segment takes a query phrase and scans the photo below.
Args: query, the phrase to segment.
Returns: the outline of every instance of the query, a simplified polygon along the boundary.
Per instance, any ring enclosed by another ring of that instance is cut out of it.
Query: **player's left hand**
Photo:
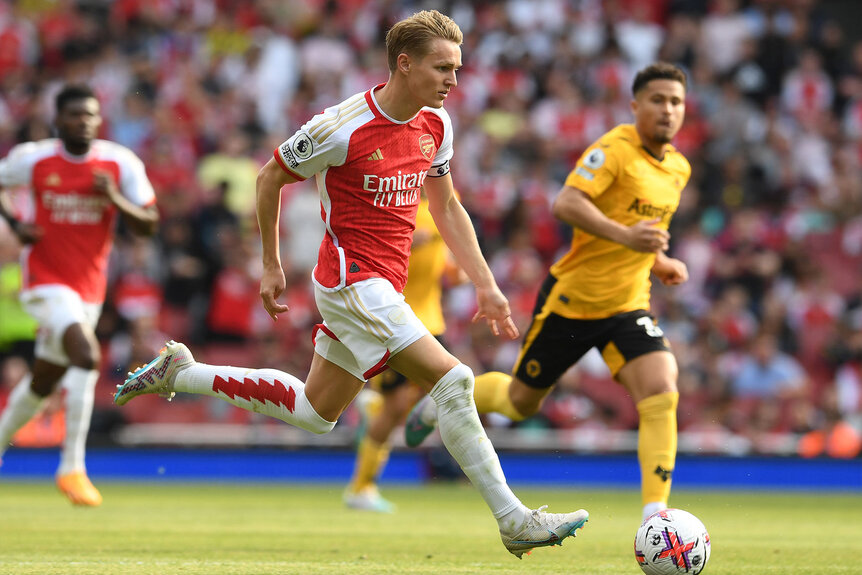
[[[658,259],[652,269],[652,271],[661,282],[664,285],[672,286],[681,284],[688,280],[689,277],[686,264],[679,259],[673,258],[666,257]]]
[[[260,285],[260,296],[267,312],[275,322],[278,318],[278,314],[285,312],[289,310],[289,306],[277,302],[277,300],[282,294],[286,287],[286,281],[283,268],[280,263],[275,266],[264,267]]]
[[[480,319],[485,318],[492,332],[496,336],[504,335],[510,339],[516,339],[520,334],[512,319],[508,301],[496,285],[486,288],[476,288],[476,293],[478,309],[471,321],[475,322]]]

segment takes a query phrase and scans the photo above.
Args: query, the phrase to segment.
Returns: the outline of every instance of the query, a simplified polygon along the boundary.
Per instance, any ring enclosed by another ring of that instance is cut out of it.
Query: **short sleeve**
[[[618,176],[620,163],[619,154],[612,145],[599,141],[590,146],[579,159],[575,167],[570,173],[565,181],[565,185],[581,190],[594,198],[598,197],[610,187]]]
[[[120,156],[120,179],[119,186],[122,194],[132,202],[140,206],[147,206],[155,203],[155,192],[147,176],[143,162],[130,150],[126,150]]]
[[[445,109],[434,110],[443,122],[443,133],[441,142],[437,150],[428,173],[429,177],[440,177],[448,174],[450,170],[449,163],[454,154],[453,145],[453,128],[451,119]]]
[[[304,125],[292,136],[280,145],[274,152],[275,159],[284,170],[300,180],[304,180],[331,166],[344,164],[347,154],[347,142],[337,129],[329,130],[328,125],[334,122],[333,118],[337,117],[338,111],[337,107],[328,109],[321,114],[317,115]]]
[[[0,161],[0,186],[5,187],[13,187],[31,184],[34,161],[36,157],[36,144],[31,142],[18,145],[12,148],[9,154]]]

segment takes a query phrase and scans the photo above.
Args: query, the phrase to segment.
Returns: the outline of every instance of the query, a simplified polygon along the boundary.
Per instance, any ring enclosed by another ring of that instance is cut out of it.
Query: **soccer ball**
[[[649,575],[672,575],[680,573],[688,573],[696,575],[702,572],[708,561],[710,554],[710,540],[708,532],[701,521],[691,513],[678,509],[665,509],[650,516],[642,523],[637,532],[634,543],[635,557],[643,572]]]

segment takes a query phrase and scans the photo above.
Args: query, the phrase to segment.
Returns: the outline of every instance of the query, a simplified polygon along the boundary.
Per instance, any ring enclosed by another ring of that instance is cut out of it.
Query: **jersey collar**
[[[666,145],[664,154],[662,158],[657,157],[643,145],[643,142],[634,124],[629,124],[630,131],[629,129],[630,136],[634,141],[635,145],[652,161],[662,166],[670,153],[676,150],[671,144]]]
[[[65,147],[62,140],[57,139],[57,143],[58,155],[69,162],[76,163],[85,163],[94,154],[94,150],[97,145],[97,140],[93,140],[87,153],[80,155],[71,154]]]
[[[392,123],[401,125],[410,123],[414,119],[421,113],[422,109],[412,117],[405,121],[400,121],[393,118],[384,112],[380,107],[376,99],[375,94],[376,91],[384,87],[387,83],[381,83],[366,92],[366,98],[373,113],[377,116],[384,118]]]

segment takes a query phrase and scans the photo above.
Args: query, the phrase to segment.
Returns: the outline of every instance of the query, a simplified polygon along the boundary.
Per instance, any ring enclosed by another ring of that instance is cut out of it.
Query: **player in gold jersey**
[[[363,390],[364,398],[360,398],[369,420],[359,443],[354,472],[344,494],[345,504],[349,507],[362,510],[385,512],[394,512],[394,505],[379,494],[377,480],[387,463],[390,451],[389,439],[393,430],[402,423],[409,410],[424,394],[421,388],[409,381],[402,375],[390,369],[371,380],[371,390]],[[423,195],[420,201],[409,262],[408,277],[403,293],[407,302],[432,334],[439,340],[445,329],[441,300],[444,278],[455,275],[457,268],[451,263],[448,250],[429,212],[427,199]]]
[[[632,109],[636,123],[617,126],[586,150],[567,179],[553,206],[554,216],[575,228],[570,251],[552,266],[538,296],[533,318],[511,376],[495,372],[476,377],[474,396],[479,412],[499,412],[517,421],[536,413],[558,378],[594,346],[599,349],[614,378],[628,389],[640,415],[638,450],[641,472],[643,516],[666,508],[677,449],[676,407],[678,366],[667,341],[650,312],[650,274],[666,285],[677,285],[689,279],[685,263],[667,256],[670,222],[691,172],[689,163],[670,143],[684,121],[686,77],[676,66],[659,62],[640,71],[634,79]],[[423,399],[409,416],[405,430],[408,445],[418,445],[434,426],[434,403]]]

